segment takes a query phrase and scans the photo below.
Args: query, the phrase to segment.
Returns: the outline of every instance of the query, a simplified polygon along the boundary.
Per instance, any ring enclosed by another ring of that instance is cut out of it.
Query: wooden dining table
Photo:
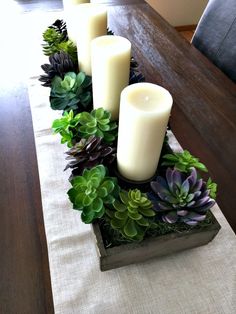
[[[208,167],[210,176],[218,185],[218,194],[217,201],[222,211],[232,228],[236,232],[236,168],[234,164],[236,160],[236,88],[233,82],[183,37],[144,1],[127,0],[99,1],[108,5],[109,27],[116,34],[128,38],[132,44],[132,55],[139,64],[139,68],[145,77],[146,81],[160,85],[169,90],[173,97],[174,103],[170,121],[171,129],[182,146],[200,159]],[[25,80],[20,74],[17,79],[5,81],[2,77],[1,85],[0,171],[1,175],[0,202],[1,211],[0,226],[0,313],[6,314],[15,313],[54,313],[47,248],[42,209],[37,161],[31,115]],[[16,60],[8,60],[11,65],[17,64]],[[1,66],[6,60],[1,60]]]

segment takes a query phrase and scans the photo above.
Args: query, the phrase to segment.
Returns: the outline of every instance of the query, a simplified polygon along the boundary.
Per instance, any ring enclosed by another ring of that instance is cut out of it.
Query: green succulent
[[[62,144],[67,143],[67,147],[72,147],[74,144],[77,138],[75,137],[77,136],[76,132],[76,128],[79,122],[79,114],[78,114],[74,116],[73,109],[69,112],[65,111],[62,117],[62,118],[54,120],[52,126],[54,133],[58,133],[62,136],[61,141]]]
[[[162,157],[165,161],[162,164],[162,166],[172,166],[176,169],[182,172],[188,173],[190,172],[192,167],[205,172],[209,172],[208,171],[206,167],[203,163],[199,162],[199,159],[193,156],[189,151],[185,150],[183,152],[179,152],[170,154],[167,154]]]
[[[81,216],[82,221],[87,224],[92,223],[95,219],[103,217],[106,211],[105,206],[111,204],[115,201],[115,197],[118,193],[119,189],[116,178],[106,176],[106,170],[103,165],[99,165],[89,170],[87,169],[83,170],[83,175],[75,177],[71,180],[72,188],[68,191],[68,195],[70,200],[73,204],[74,209],[82,211]]]
[[[111,113],[101,108],[98,109],[92,110],[91,113],[86,112],[82,112],[80,115],[79,122],[80,123],[79,130],[79,135],[83,138],[88,138],[92,135],[103,138],[105,142],[110,143],[114,141],[116,139],[117,135],[117,124],[116,122],[112,122],[110,121],[111,117]]]
[[[50,100],[51,108],[55,110],[61,110],[68,111],[72,109],[78,112],[90,109],[92,104],[91,81],[91,77],[86,75],[84,72],[80,72],[77,74],[73,72],[69,72],[65,74],[64,79],[59,76],[55,76],[52,82],[52,86],[50,96]]]
[[[110,219],[111,227],[121,233],[123,237],[129,240],[138,241],[142,241],[147,230],[152,227],[153,221],[151,218],[155,216],[155,213],[152,209],[152,205],[151,201],[147,198],[146,194],[142,193],[137,189],[132,190],[127,191],[129,192],[123,190],[119,193],[121,201],[116,200],[113,204],[114,210],[107,210],[107,214]]]
[[[70,40],[68,38],[65,26],[64,22],[59,22],[63,24],[59,25],[54,25],[55,23],[51,26],[47,28],[45,32],[43,34],[43,38],[44,42],[42,46],[43,46],[43,52],[46,56],[50,56],[57,52],[63,51],[70,55],[70,56],[75,63],[77,63],[77,48],[75,44]],[[61,27],[61,25],[64,25],[64,26]]]
[[[212,199],[216,199],[217,193],[217,184],[214,182],[213,182],[211,178],[209,178],[206,184],[207,185],[207,189],[210,190],[210,196]]]

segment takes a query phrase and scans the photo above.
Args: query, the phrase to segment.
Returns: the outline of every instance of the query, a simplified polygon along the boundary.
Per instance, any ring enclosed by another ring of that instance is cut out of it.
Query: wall
[[[180,26],[197,24],[202,14],[205,7],[209,0],[146,0],[146,2],[150,4],[153,8],[173,26]]]

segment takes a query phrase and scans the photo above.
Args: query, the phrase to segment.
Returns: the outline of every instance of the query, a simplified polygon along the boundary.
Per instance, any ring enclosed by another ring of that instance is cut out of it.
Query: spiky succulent
[[[110,143],[114,141],[116,139],[117,135],[117,124],[116,122],[112,122],[110,121],[111,117],[111,113],[107,111],[102,108],[97,108],[99,109],[92,110],[91,113],[86,112],[82,112],[80,115],[79,120],[80,125],[79,128],[79,134],[81,138],[88,138],[92,135],[103,138],[105,142]]]
[[[79,143],[78,143],[68,151],[65,153],[69,156],[65,159],[69,160],[69,162],[64,170],[66,170],[69,168],[73,169],[72,172],[73,175],[81,175],[81,174],[85,168],[90,169],[97,165],[102,164],[106,166],[111,165],[115,159],[116,155],[116,148],[109,145],[103,142],[102,138],[94,136],[90,136],[87,140],[82,138]]]
[[[110,219],[111,227],[117,230],[121,233],[123,237],[129,240],[140,241],[142,240],[146,232],[151,225],[155,213],[152,209],[152,205],[151,201],[147,198],[146,194],[142,193],[137,189],[129,190],[129,192],[122,190],[120,193],[120,201],[116,200],[113,204],[114,210],[107,210],[106,213]]]
[[[216,202],[209,196],[210,191],[203,180],[197,178],[197,172],[195,168],[191,168],[190,174],[182,173],[176,169],[167,168],[166,174],[165,178],[158,176],[156,181],[151,182],[151,186],[153,193],[149,193],[149,198],[153,201],[154,207],[161,215],[164,222],[170,223],[183,222],[189,225],[193,226],[198,224],[198,222],[203,221],[206,217],[207,212]]]
[[[208,171],[206,167],[203,163],[199,162],[199,159],[193,156],[189,151],[185,150],[183,152],[179,152],[168,154],[167,154],[162,157],[164,161],[162,163],[163,166],[173,166],[178,170],[182,172],[189,172],[192,167],[193,167],[202,171],[206,172]]]
[[[39,81],[43,82],[43,86],[47,87],[51,87],[53,78],[56,76],[58,76],[64,79],[65,74],[69,72],[75,72],[75,73],[79,72],[78,64],[74,63],[69,55],[63,51],[61,51],[55,53],[49,57],[49,64],[43,64],[41,67],[45,73],[45,74],[40,76]]]
[[[43,38],[44,42],[42,46],[43,46],[43,53],[47,56],[49,56],[57,52],[62,51],[63,51],[69,54],[72,59],[76,64],[77,60],[77,48],[74,43],[70,40],[69,40],[67,35],[66,24],[61,20],[57,20],[55,23],[48,27],[44,33],[43,34]]]
[[[72,188],[68,191],[68,195],[70,200],[73,204],[74,209],[82,211],[81,218],[84,223],[92,223],[95,219],[100,218],[105,214],[105,206],[114,202],[115,198],[114,198],[118,193],[119,189],[118,187],[116,178],[106,176],[106,170],[103,165],[99,165],[89,170],[87,169],[83,170],[83,175],[75,177],[71,180]]]
[[[65,74],[64,79],[56,75],[52,81],[52,86],[50,96],[50,100],[51,108],[55,110],[61,110],[68,111],[72,109],[77,112],[80,112],[84,110],[88,110],[91,108],[92,104],[91,81],[91,77],[86,75],[83,71],[77,74],[73,72],[69,72]]]

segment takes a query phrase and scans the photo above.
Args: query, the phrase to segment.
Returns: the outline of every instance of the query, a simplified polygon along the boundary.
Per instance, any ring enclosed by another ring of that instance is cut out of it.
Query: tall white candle
[[[154,84],[148,83],[137,83],[127,87],[122,91],[121,96],[118,139],[117,160],[118,169],[121,175],[131,180],[138,181],[147,180],[154,175],[157,167],[161,151],[168,122],[173,101],[169,92],[164,88]]]
[[[91,42],[94,38],[108,34],[107,33],[107,11],[106,7],[100,4],[82,4],[77,6],[74,12],[74,16],[77,18],[74,21],[74,35],[77,43],[78,57],[80,71],[84,71],[87,75],[91,75]]]
[[[120,93],[128,85],[129,81],[131,50],[131,45],[130,41],[123,37],[117,36],[109,35],[97,38],[92,41],[91,48],[92,75],[93,91],[93,99],[94,109],[101,107],[111,112],[112,118],[113,120],[117,120],[119,116]]]
[[[71,41],[75,42],[75,30],[76,32],[75,24],[76,16],[74,15],[74,11],[77,6],[84,3],[90,3],[90,0],[63,0],[64,16],[64,18],[66,22],[68,35],[70,40],[73,40]]]

